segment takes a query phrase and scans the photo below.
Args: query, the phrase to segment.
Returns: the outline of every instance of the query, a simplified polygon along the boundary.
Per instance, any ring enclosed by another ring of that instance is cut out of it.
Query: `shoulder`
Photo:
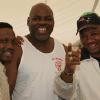
[[[92,67],[97,66],[99,65],[97,60],[91,57],[83,60],[82,60],[79,66],[85,66],[83,68],[85,67],[86,69],[88,65],[89,68],[93,68],[91,67],[94,66]],[[81,67],[81,68],[82,68],[83,67]]]
[[[53,39],[54,43],[61,45],[62,45],[65,51],[66,53],[67,51],[67,46],[63,43],[62,43],[58,40],[57,39]]]

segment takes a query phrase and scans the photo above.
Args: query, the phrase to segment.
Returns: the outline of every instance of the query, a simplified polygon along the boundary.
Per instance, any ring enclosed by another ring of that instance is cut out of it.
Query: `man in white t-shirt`
[[[67,49],[65,46],[57,40],[50,36],[53,30],[55,22],[54,23],[54,18],[52,9],[47,5],[43,3],[39,3],[35,5],[34,5],[31,10],[29,16],[27,20],[27,24],[29,28],[29,32],[31,32],[24,37],[23,36],[24,41],[22,47],[23,48],[17,48],[16,51],[14,61],[11,66],[10,65],[10,69],[12,65],[13,71],[11,68],[9,72],[11,75],[12,73],[11,83],[14,84],[16,83],[16,86],[12,85],[12,89],[14,89],[13,91],[12,100],[58,100],[60,99],[58,95],[54,92],[54,81],[57,74],[58,73],[59,73],[64,69],[65,65],[65,58],[67,54],[67,50],[65,52],[65,48]]]

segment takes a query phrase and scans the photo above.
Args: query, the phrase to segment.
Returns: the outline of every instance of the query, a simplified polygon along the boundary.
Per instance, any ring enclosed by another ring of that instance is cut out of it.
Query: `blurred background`
[[[1,1],[0,6],[0,21],[8,22],[14,26],[14,30],[17,36],[18,35],[23,36],[29,33],[27,25],[27,18],[29,15],[30,10],[33,5],[37,3],[42,2],[48,4],[52,9],[54,13],[55,23],[54,32],[53,30],[52,37],[53,37],[61,41],[61,42],[66,44],[70,42],[73,43],[77,43],[79,39],[79,38],[78,34],[76,37],[76,24],[77,20],[83,13],[87,11],[91,11],[96,12],[99,16],[100,14],[100,0],[0,0]]]

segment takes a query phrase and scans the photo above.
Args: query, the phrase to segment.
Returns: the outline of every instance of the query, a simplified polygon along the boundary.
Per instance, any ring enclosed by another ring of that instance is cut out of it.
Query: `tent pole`
[[[46,5],[47,4],[47,0],[45,0]]]
[[[100,0],[95,0],[94,4],[93,5],[92,12],[95,12],[95,10],[99,1]]]

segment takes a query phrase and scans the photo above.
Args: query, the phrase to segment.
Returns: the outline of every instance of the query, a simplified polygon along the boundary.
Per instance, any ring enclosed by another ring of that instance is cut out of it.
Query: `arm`
[[[80,50],[73,51],[72,48],[72,47],[70,44],[68,47],[64,46],[66,53],[66,65],[64,70],[61,74],[56,77],[55,81],[54,85],[55,83],[55,92],[61,97],[68,100],[72,97],[73,91],[73,76],[75,69],[76,65],[80,64]]]
[[[73,93],[73,83],[67,83],[61,79],[60,75],[57,75],[54,82],[54,90],[56,94],[60,97],[65,100],[70,100],[71,97]]]
[[[73,75],[77,64],[78,66],[80,63],[80,57],[81,53],[79,48],[71,46],[73,45],[71,44],[69,44],[68,47],[64,46],[66,54],[66,59],[65,57],[66,65],[64,71],[62,72],[60,76],[62,80],[66,82],[67,83],[72,83],[73,81]]]

